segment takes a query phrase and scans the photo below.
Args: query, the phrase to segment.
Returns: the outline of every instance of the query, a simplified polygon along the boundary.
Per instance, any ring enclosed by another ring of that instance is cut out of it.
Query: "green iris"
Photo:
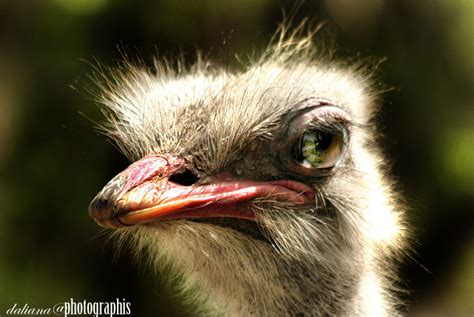
[[[311,165],[312,167],[316,167],[325,161],[327,157],[328,151],[331,146],[333,142],[333,134],[318,130],[309,130],[303,134],[303,136],[301,139],[301,153],[302,163],[306,165]]]

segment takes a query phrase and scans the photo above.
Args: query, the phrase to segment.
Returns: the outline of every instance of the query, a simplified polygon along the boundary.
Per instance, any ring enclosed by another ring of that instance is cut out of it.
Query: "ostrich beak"
[[[259,182],[247,180],[229,180],[217,182],[212,184],[187,186],[176,183],[170,180],[171,176],[184,172],[185,168],[185,161],[179,158],[168,156],[147,156],[133,164],[113,178],[92,201],[89,206],[89,215],[101,226],[107,228],[115,228],[145,223],[160,220],[218,217],[230,217],[251,220],[256,220],[255,215],[249,205],[251,201],[260,198],[275,201],[281,201],[296,204],[305,204],[314,202],[315,192],[309,187],[301,183],[290,180],[283,180],[264,182]]]

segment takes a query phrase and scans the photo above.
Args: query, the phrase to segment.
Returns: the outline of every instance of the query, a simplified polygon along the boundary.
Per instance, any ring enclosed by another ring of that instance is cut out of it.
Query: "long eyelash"
[[[329,133],[335,133],[342,132],[348,128],[352,127],[365,130],[370,129],[374,127],[374,125],[370,123],[365,124],[350,120],[333,117],[326,121],[315,121],[308,124],[308,129],[318,130]]]
[[[358,128],[363,129],[368,129],[374,126],[374,124],[366,123],[367,124],[360,123],[353,121],[348,121],[347,124],[349,126]]]
[[[308,129],[320,130],[321,131],[329,133],[338,133],[343,132],[346,130],[346,126],[351,125],[352,127],[353,123],[348,121],[349,120],[345,120],[343,121],[318,121],[312,122],[308,124]]]

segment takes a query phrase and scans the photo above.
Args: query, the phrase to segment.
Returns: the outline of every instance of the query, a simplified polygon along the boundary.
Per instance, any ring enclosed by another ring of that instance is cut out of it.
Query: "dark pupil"
[[[317,131],[316,133],[315,131],[317,141],[316,144],[315,148],[318,152],[322,152],[327,150],[331,146],[333,139],[333,138],[332,134],[321,131]]]

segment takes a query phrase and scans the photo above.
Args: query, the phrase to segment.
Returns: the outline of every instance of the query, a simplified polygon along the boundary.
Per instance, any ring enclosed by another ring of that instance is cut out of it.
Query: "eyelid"
[[[324,103],[326,104],[319,104],[315,106],[307,107],[299,110],[293,113],[287,118],[288,126],[287,130],[301,130],[303,133],[308,127],[321,128],[334,127],[338,128],[342,126],[346,129],[352,126],[353,124],[349,115],[343,109],[338,106]]]
[[[323,104],[325,105],[320,105],[312,107],[307,108],[300,114],[304,116],[315,112],[314,118],[324,119],[321,121],[323,122],[329,119],[335,121],[339,121],[350,122],[350,118],[348,114],[339,106],[333,105]]]

